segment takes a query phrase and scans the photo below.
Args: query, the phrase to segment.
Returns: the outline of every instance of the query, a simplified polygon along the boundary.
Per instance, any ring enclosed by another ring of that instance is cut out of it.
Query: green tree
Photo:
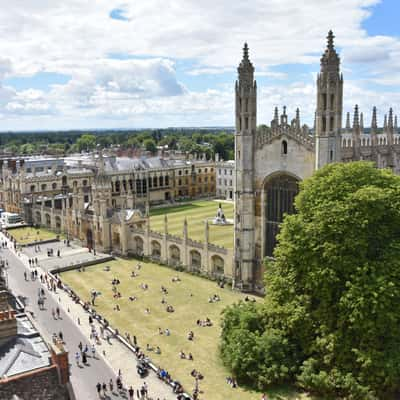
[[[144,140],[143,144],[146,150],[153,154],[155,154],[157,151],[157,147],[155,141],[152,139],[149,138]]]
[[[238,331],[242,329],[241,339],[255,337],[253,353],[266,352],[265,358],[282,366],[287,373],[281,377],[306,389],[328,397],[354,399],[392,399],[400,389],[400,339],[398,333],[400,316],[400,178],[387,170],[378,170],[370,163],[356,162],[344,164],[331,164],[316,172],[313,177],[303,182],[295,203],[297,213],[286,217],[281,227],[273,262],[268,262],[265,280],[267,293],[265,303],[255,308],[264,326],[256,328],[239,323],[227,330],[223,329],[222,354],[226,363],[242,377],[259,387],[282,382],[282,378],[263,380],[264,364],[249,375],[226,356],[226,352]],[[270,347],[262,347],[258,340],[266,334],[268,338],[277,333],[277,339],[292,351],[291,367],[288,371],[287,356],[272,351]],[[238,305],[236,321],[241,321],[241,311]]]
[[[94,135],[89,134],[85,134],[83,135],[77,139],[76,144],[79,151],[89,151],[94,149],[96,145],[96,136]]]

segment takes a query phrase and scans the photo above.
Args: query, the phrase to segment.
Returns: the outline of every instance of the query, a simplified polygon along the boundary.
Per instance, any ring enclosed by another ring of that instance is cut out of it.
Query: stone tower
[[[255,238],[254,233],[255,227],[254,214],[255,204],[254,181],[254,161],[257,107],[257,89],[254,77],[254,68],[249,59],[247,42],[243,49],[243,58],[238,68],[238,79],[235,85],[235,123],[236,127],[235,134],[235,177],[236,181],[235,204],[235,263],[234,284],[245,289],[253,290],[255,255]]]
[[[316,146],[316,170],[328,163],[340,161],[341,157],[340,151],[341,147],[341,143],[340,139],[341,135],[343,100],[343,77],[340,71],[340,59],[334,47],[334,35],[330,30],[327,37],[327,47],[321,59],[321,68],[317,80],[317,97],[316,120],[315,134]]]

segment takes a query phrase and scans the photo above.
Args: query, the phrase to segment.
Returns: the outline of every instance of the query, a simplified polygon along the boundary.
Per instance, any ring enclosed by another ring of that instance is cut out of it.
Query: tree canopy
[[[265,278],[266,294],[264,303],[255,305],[243,303],[227,309],[224,316],[222,338],[222,358],[240,380],[261,389],[281,383],[293,383],[302,388],[327,398],[366,399],[392,399],[400,390],[400,178],[387,170],[377,170],[371,163],[356,162],[343,164],[331,164],[318,171],[310,178],[301,183],[301,190],[295,201],[296,213],[285,218],[280,231],[273,261],[267,262]]]

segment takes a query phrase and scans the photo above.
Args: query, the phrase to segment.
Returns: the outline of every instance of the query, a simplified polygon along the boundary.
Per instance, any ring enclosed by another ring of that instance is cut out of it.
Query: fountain
[[[219,203],[219,205],[216,216],[214,217],[212,221],[213,225],[232,225],[233,223],[233,221],[229,219],[226,218],[223,212],[221,203]]]

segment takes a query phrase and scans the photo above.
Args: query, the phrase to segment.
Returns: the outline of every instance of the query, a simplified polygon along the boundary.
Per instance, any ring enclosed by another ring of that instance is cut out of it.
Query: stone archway
[[[181,260],[180,259],[180,251],[179,247],[175,245],[171,245],[169,249],[169,259],[170,265],[171,265],[175,266],[180,264]]]
[[[264,228],[263,226],[264,232],[263,255],[271,257],[277,242],[276,237],[279,231],[280,225],[283,221],[285,214],[292,214],[295,212],[294,205],[294,200],[299,190],[298,185],[299,179],[287,173],[278,173],[267,179],[264,185]]]
[[[155,259],[160,259],[161,257],[161,245],[158,241],[154,240],[151,243],[151,253],[152,257],[157,258]]]
[[[138,255],[143,255],[144,243],[143,239],[139,236],[137,236],[134,238],[135,252]]]
[[[190,265],[192,269],[196,271],[200,271],[201,269],[201,254],[196,250],[191,250],[190,253]]]
[[[62,220],[61,222],[61,217],[57,216],[55,218],[55,225],[57,232],[60,232],[61,230]]]
[[[45,214],[45,223],[47,228],[51,228],[51,216],[49,214]]]
[[[87,229],[86,233],[86,237],[87,247],[91,250],[93,247],[93,233],[91,229]]]
[[[224,275],[224,264],[225,266],[224,260],[221,256],[217,255],[213,255],[211,258],[212,270],[213,273],[217,275]]]
[[[40,211],[36,211],[35,214],[35,224],[40,225],[41,225],[42,221],[41,213]]]

